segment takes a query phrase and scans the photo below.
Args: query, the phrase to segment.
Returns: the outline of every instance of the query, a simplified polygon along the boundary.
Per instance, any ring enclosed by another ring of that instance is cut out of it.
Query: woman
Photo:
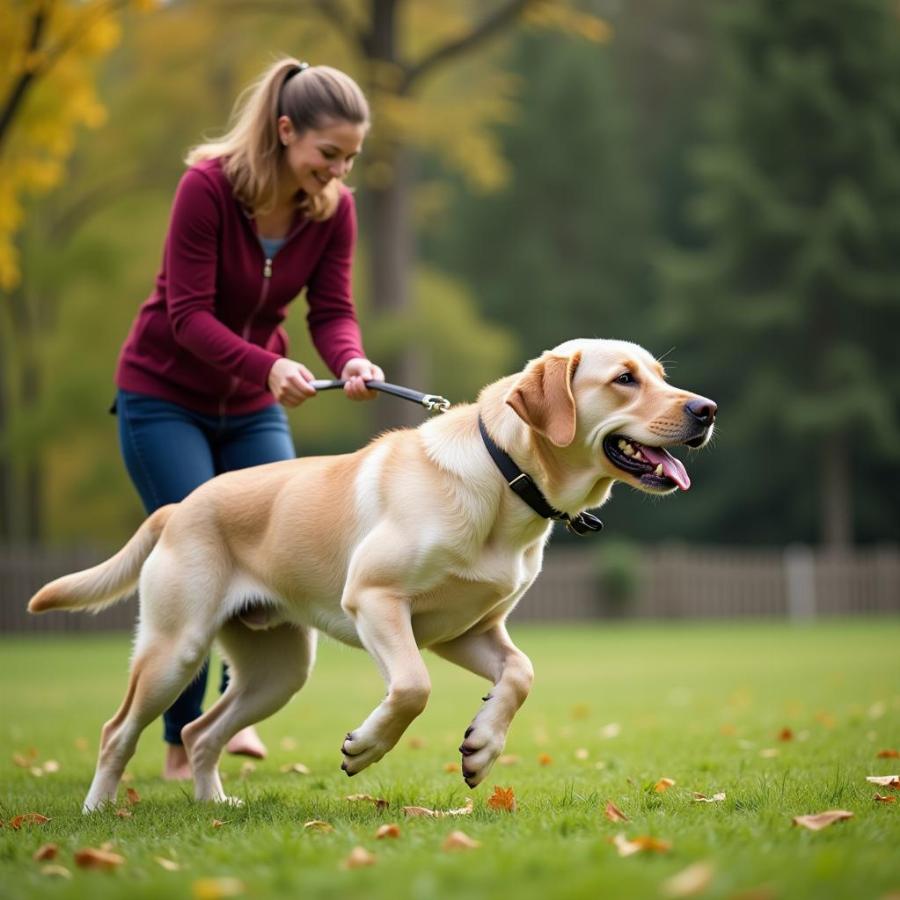
[[[152,293],[141,309],[120,354],[116,377],[120,443],[126,466],[148,513],[165,504],[181,500],[203,482],[224,471],[293,458],[295,453],[284,407],[295,407],[316,394],[310,369],[287,355],[287,338],[281,326],[289,302],[306,286],[309,328],[314,345],[330,370],[347,382],[344,391],[352,399],[371,399],[366,380],[384,380],[382,370],[366,358],[351,296],[351,269],[357,223],[352,193],[341,184],[361,149],[369,124],[368,103],[356,83],[341,71],[285,59],[271,66],[239,103],[231,130],[221,139],[193,148],[176,193],[161,268]],[[179,735],[183,726],[200,715],[207,665],[165,714],[166,779],[190,778],[190,766]],[[253,728],[246,728],[228,743],[229,752],[263,757],[267,751]],[[228,683],[224,669],[221,690]]]

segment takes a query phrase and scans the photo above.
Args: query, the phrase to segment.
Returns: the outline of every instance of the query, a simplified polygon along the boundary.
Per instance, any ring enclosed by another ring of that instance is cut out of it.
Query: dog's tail
[[[156,543],[177,504],[171,504],[160,508],[150,515],[124,547],[110,559],[92,568],[61,577],[44,586],[31,599],[28,606],[29,613],[39,613],[56,609],[74,611],[86,609],[97,612],[128,595],[136,586],[141,568]]]

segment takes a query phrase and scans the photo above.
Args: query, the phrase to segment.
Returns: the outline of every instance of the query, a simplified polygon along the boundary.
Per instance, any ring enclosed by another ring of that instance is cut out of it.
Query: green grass
[[[92,774],[99,727],[116,709],[125,685],[129,638],[6,637],[0,641],[0,820],[0,897],[192,898],[197,879],[228,876],[242,880],[248,897],[423,898],[658,898],[663,880],[700,860],[713,864],[714,877],[703,897],[730,898],[756,888],[767,898],[879,898],[900,889],[900,804],[875,803],[867,775],[897,773],[899,760],[875,758],[878,750],[900,746],[900,620],[885,619],[793,627],[778,623],[588,625],[577,627],[512,627],[513,635],[536,664],[536,687],[512,727],[506,752],[521,757],[516,765],[495,768],[483,786],[471,792],[458,774],[446,773],[486,683],[429,656],[434,688],[429,708],[385,760],[350,780],[339,771],[341,739],[380,700],[382,685],[367,655],[323,641],[312,681],[286,709],[260,727],[272,756],[242,779],[240,759],[225,758],[226,788],[246,800],[239,810],[194,804],[187,788],[158,779],[162,751],[159,724],[148,728],[129,771],[142,798],[130,818],[117,818],[113,809],[84,818],[78,811]],[[81,871],[72,864],[73,851],[109,841],[128,861],[114,873]],[[658,836],[673,843],[670,853],[619,857],[609,840],[618,833]],[[851,810],[856,817],[816,833],[792,826],[792,816],[836,808]],[[471,795],[475,813],[459,819],[405,820],[402,806],[459,807]],[[48,878],[31,856],[38,845],[55,841],[72,880]],[[36,777],[11,758],[30,749],[61,764],[58,773]],[[485,803],[495,784],[514,788],[519,807],[515,814],[493,812]],[[475,850],[448,854],[440,848],[448,832],[459,827],[483,845]],[[358,844],[378,855],[375,867],[345,871],[340,864]],[[12,831],[8,819],[31,810],[51,816],[50,823]],[[359,791],[382,797],[391,804],[385,811],[343,799]],[[631,818],[626,825],[609,823],[602,813],[611,799]],[[399,822],[399,840],[375,841],[378,825]],[[316,818],[333,824],[331,833],[305,832],[303,823]],[[309,776],[281,774],[280,766],[298,761],[311,768]],[[727,794],[724,803],[693,803],[692,792]],[[165,872],[154,857],[177,860],[182,870]],[[677,784],[664,794],[652,788],[665,775]],[[784,727],[794,730],[794,740],[778,740]],[[538,764],[540,753],[553,757],[550,765]]]

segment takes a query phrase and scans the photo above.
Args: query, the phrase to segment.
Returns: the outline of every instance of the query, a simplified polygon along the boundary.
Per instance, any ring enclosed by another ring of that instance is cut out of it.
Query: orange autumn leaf
[[[361,846],[356,846],[342,864],[342,868],[351,869],[374,865],[377,860],[375,856]]]
[[[217,829],[222,827],[227,824],[228,824],[226,820],[213,819],[211,823],[213,829]]]
[[[782,741],[790,741],[794,739],[794,733],[792,729],[788,727],[783,727],[778,735],[778,739]]]
[[[677,898],[696,896],[708,888],[712,880],[714,871],[712,865],[707,862],[699,862],[689,866],[663,882],[661,886],[662,892],[666,897]]]
[[[59,851],[58,845],[54,843],[48,843],[41,846],[33,855],[33,860],[38,861],[47,861],[55,859]]]
[[[607,801],[604,811],[604,815],[609,821],[616,822],[626,822],[630,820],[628,818],[621,809],[616,806],[612,801]]]
[[[133,788],[129,787],[126,791],[126,795],[127,801],[130,805],[135,805],[141,802],[140,794]]]
[[[391,823],[382,825],[378,828],[375,835],[376,839],[383,839],[390,838],[392,839],[399,838],[401,834],[399,826],[396,824]]]
[[[38,752],[36,748],[30,748],[24,753],[19,753],[17,752],[12,755],[12,760],[15,765],[22,768],[31,768],[38,756]]]
[[[517,807],[516,799],[512,787],[506,788],[495,786],[494,791],[487,801],[487,805],[492,809],[510,812],[515,812]]]
[[[661,777],[654,787],[654,790],[661,793],[666,791],[677,784],[673,779],[666,777]]]
[[[133,814],[129,809],[121,808],[115,811],[116,816],[123,819],[128,818],[132,818]]]
[[[368,794],[354,794],[345,796],[345,800],[352,802],[370,802],[374,804],[377,809],[382,809],[387,808],[389,804],[387,800],[374,797]]]
[[[9,823],[9,827],[15,830],[19,830],[24,824],[42,825],[49,821],[50,818],[34,812],[15,816]]]
[[[121,855],[105,850],[94,848],[84,848],[75,852],[73,857],[76,864],[79,868],[98,870],[112,871],[124,864],[125,860]]]
[[[795,816],[792,820],[794,824],[815,831],[821,830],[837,822],[853,818],[854,814],[851,812],[843,810],[832,810],[811,815]]]
[[[892,803],[896,802],[896,796],[883,795],[876,793],[873,798],[874,801],[885,803]]]
[[[443,768],[444,772],[451,773],[461,773],[461,764],[453,762],[450,762],[445,764]]]
[[[866,779],[868,782],[876,784],[883,787],[889,787],[893,789],[897,789],[900,788],[900,776],[894,775],[887,776],[867,776]]]
[[[896,749],[886,749],[879,751],[876,755],[877,758],[900,758],[900,752]]]
[[[452,832],[445,840],[442,845],[443,851],[452,851],[476,849],[480,847],[481,843],[471,838],[462,831],[457,830]]]
[[[446,810],[436,810],[419,806],[413,806],[403,807],[404,814],[409,817],[430,817],[439,818],[453,816],[468,815],[472,813],[474,806],[473,802],[471,798],[466,798],[465,806],[461,808]]]
[[[633,839],[627,839],[624,833],[619,833],[612,841],[621,857],[626,857],[641,852],[651,852],[664,853],[669,851],[672,846],[671,842],[651,836],[640,836]]]
[[[553,760],[549,753],[544,752],[538,755],[537,760],[538,764],[542,766],[548,766],[552,764]]]

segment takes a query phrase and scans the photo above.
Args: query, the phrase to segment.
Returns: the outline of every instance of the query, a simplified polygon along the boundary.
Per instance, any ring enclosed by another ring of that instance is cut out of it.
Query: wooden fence
[[[754,617],[812,618],[818,616],[900,613],[900,548],[893,546],[860,549],[844,554],[831,554],[802,547],[759,549],[677,546],[635,549],[627,590],[613,590],[604,569],[603,549],[557,544],[549,547],[541,576],[514,613],[515,620],[581,620],[616,617],[661,618]],[[0,633],[43,632],[73,632],[129,630],[133,625],[137,605],[134,598],[95,615],[59,613],[30,616],[26,611],[27,600],[38,587],[57,576],[93,565],[103,557],[99,552],[86,550],[58,550],[0,546]]]

